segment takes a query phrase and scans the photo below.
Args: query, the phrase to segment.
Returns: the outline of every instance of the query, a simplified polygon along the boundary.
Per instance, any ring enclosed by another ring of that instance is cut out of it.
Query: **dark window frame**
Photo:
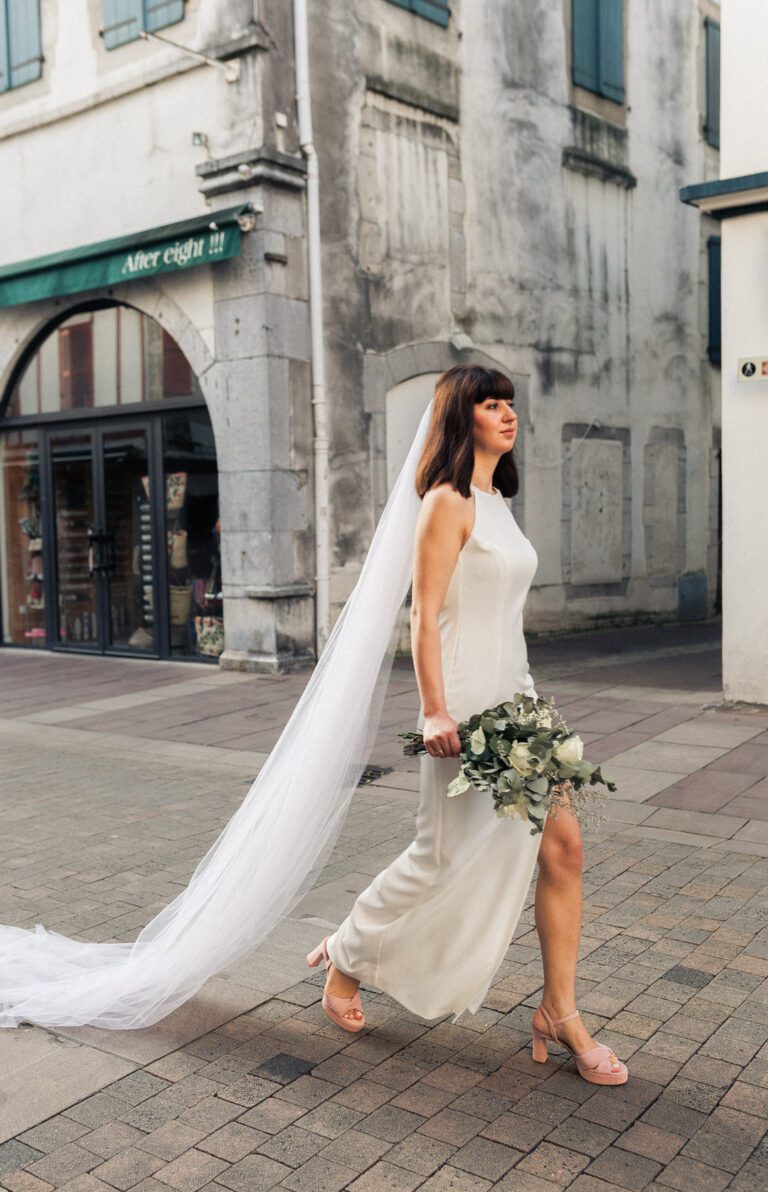
[[[710,18],[705,18],[705,117],[703,131],[706,142],[713,147],[719,149],[720,145],[720,23]]]
[[[722,281],[721,252],[721,235],[711,235],[707,241],[708,279],[708,320],[707,353],[710,363],[716,366],[721,366],[722,346],[722,301],[721,297]]]

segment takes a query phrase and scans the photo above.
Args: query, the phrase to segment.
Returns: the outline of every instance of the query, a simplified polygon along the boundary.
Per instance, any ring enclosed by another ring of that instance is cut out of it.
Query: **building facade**
[[[768,258],[768,80],[760,53],[768,33],[768,10],[747,0],[730,0],[725,12],[723,39],[722,163],[719,175],[690,176],[681,196],[687,204],[690,222],[710,228],[715,224],[722,241],[723,283],[722,411],[723,488],[723,692],[726,702],[768,705],[768,604],[764,595],[768,581],[768,530],[762,516],[768,502],[768,482],[764,459],[768,430],[768,298],[765,281]]]
[[[512,507],[540,555],[526,626],[546,630],[712,613],[719,600],[719,223],[695,219],[677,199],[681,185],[718,176],[719,4],[705,0],[664,7],[661,31],[636,0],[568,0],[512,6],[502,0],[308,0],[309,60],[319,195],[328,439],[329,580],[331,622],[353,588],[381,509],[438,374],[455,362],[486,363],[511,375],[517,392],[522,488]],[[0,169],[4,179],[0,236],[0,588],[4,644],[214,660],[243,668],[283,671],[312,660],[325,635],[316,629],[317,527],[306,155],[297,124],[293,5],[287,0],[0,0],[6,56],[0,55]]]

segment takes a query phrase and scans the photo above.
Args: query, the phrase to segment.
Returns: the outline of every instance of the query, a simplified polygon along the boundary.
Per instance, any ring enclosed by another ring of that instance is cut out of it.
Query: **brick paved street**
[[[128,1032],[28,1028],[0,1032],[0,1186],[9,1191],[259,1192],[272,1187],[317,1192],[484,1192],[530,1192],[671,1189],[753,1192],[768,1185],[768,711],[720,708],[718,625],[626,629],[529,643],[538,692],[551,695],[620,788],[608,809],[609,821],[589,839],[579,1004],[591,1030],[630,1063],[630,1082],[618,1090],[587,1085],[560,1051],[544,1067],[531,1063],[529,1025],[542,977],[530,906],[480,1013],[459,1020],[423,1021],[372,989],[362,991],[369,1027],[357,1037],[343,1034],[320,1011],[322,976],[304,965],[303,954],[343,917],[355,895],[412,837],[418,762],[403,759],[395,733],[414,724],[419,695],[409,666],[396,666],[372,763],[386,770],[356,794],[342,837],[316,886],[260,950],[215,978],[191,1002],[151,1029]],[[0,921],[32,927],[36,922],[84,939],[129,939],[185,885],[195,865],[241,800],[284,723],[308,676],[248,676],[201,667],[6,651],[0,655],[0,745],[3,754]]]

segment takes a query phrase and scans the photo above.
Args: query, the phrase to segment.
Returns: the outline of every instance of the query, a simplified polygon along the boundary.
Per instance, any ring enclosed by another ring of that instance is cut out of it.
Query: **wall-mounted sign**
[[[5,266],[0,266],[0,307],[8,306],[103,288],[123,282],[226,260],[240,253],[241,231],[252,229],[255,213],[249,203],[236,207],[216,211],[174,224],[167,225]]]
[[[742,382],[768,380],[768,357],[756,357],[739,358],[738,363],[738,381]]]

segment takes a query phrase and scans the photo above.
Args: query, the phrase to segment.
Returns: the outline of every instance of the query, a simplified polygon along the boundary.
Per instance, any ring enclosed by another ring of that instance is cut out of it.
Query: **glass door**
[[[103,635],[99,581],[95,551],[99,548],[96,536],[96,487],[94,481],[94,432],[78,430],[51,434],[49,440],[56,597],[54,604],[56,611],[54,630],[55,644],[83,649],[101,650]]]
[[[106,627],[106,648],[126,652],[156,653],[155,560],[150,494],[148,434],[144,425],[99,430],[99,459],[103,492],[103,511],[98,528],[100,556],[97,565],[102,584]]]
[[[156,617],[157,571],[150,480],[148,428],[144,425],[123,425],[49,433],[51,512],[49,526],[55,561],[53,603],[56,610],[53,645],[65,648],[103,652],[157,654]]]

